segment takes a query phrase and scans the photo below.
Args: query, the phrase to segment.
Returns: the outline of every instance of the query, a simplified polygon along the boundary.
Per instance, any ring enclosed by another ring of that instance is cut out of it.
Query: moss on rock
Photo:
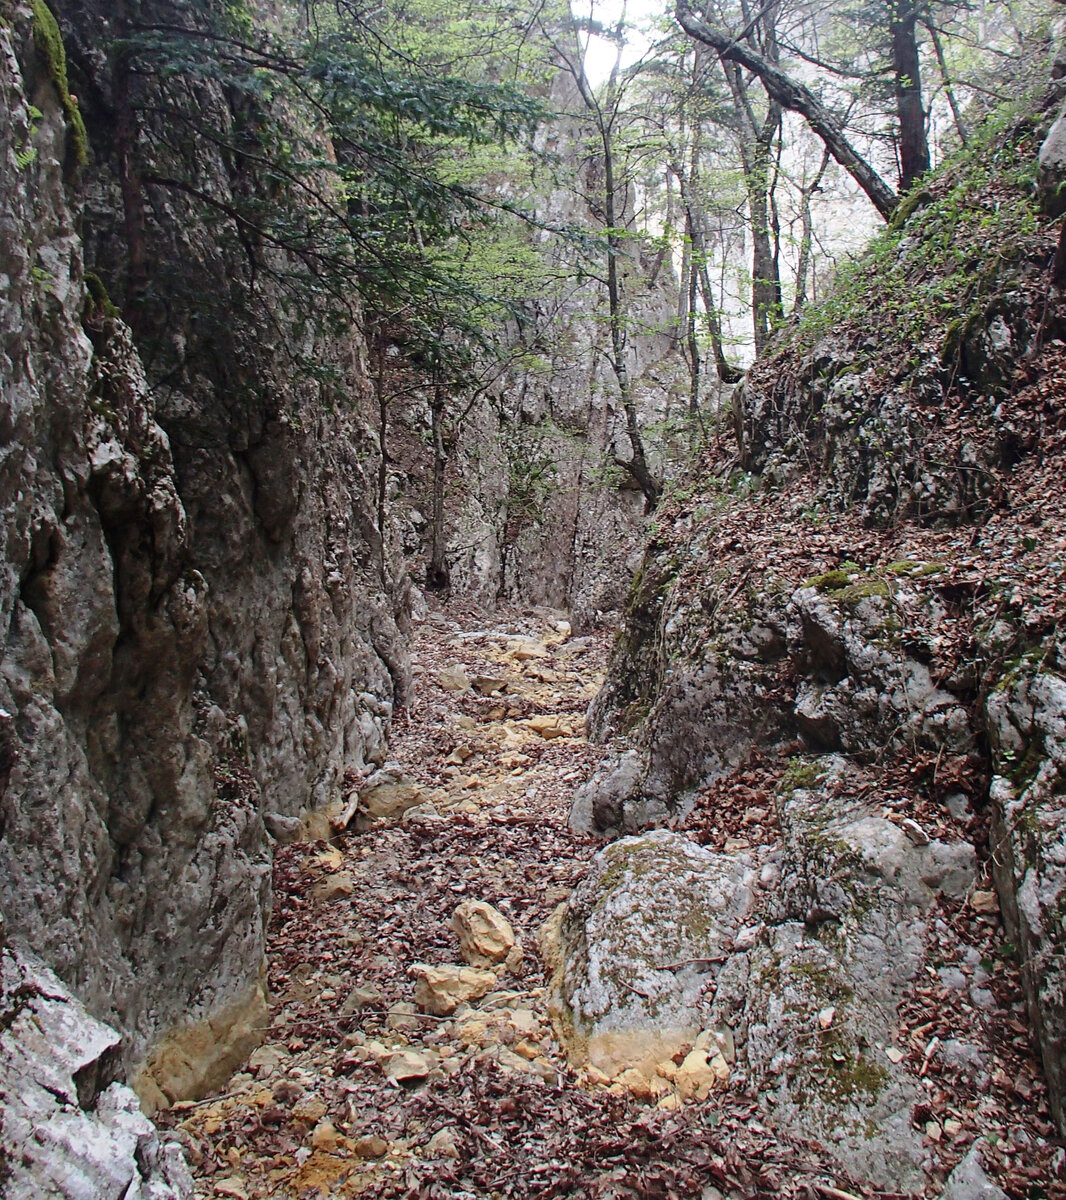
[[[76,99],[71,92],[69,86],[66,54],[60,29],[54,15],[44,0],[30,0],[33,16],[33,34],[36,47],[47,68],[65,114],[71,138],[71,148],[75,163],[79,166],[87,165],[89,156],[89,145],[86,127]]]

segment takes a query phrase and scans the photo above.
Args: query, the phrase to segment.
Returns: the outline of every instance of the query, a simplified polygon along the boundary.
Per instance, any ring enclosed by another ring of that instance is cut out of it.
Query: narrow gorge
[[[0,502],[4,515],[0,681],[0,1195],[15,1200],[501,1196],[1034,1200],[1066,1197],[1066,421],[1066,27],[1053,0],[1005,6],[740,4],[633,13],[473,2],[459,10],[276,0],[1,0],[0,17]]]

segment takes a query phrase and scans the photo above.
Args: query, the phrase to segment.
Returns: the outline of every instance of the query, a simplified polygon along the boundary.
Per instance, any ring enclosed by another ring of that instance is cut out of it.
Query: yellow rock
[[[458,905],[452,914],[451,927],[459,939],[463,960],[472,966],[483,967],[494,965],[504,961],[516,944],[514,931],[507,919],[492,906],[483,901],[467,900]]]
[[[383,1157],[388,1151],[389,1143],[384,1139],[375,1135],[366,1135],[355,1139],[352,1145],[352,1152],[358,1157],[365,1159],[374,1159]]]
[[[597,1068],[590,1065],[584,1068],[582,1072],[582,1079],[591,1086],[600,1087],[609,1085],[611,1082],[611,1078]]]
[[[415,1001],[424,1011],[435,1015],[450,1016],[461,1003],[467,1003],[485,996],[496,985],[496,977],[493,972],[470,967],[461,967],[457,965],[433,966],[425,964],[415,964],[409,971],[416,978]]]
[[[717,1072],[710,1064],[704,1051],[693,1050],[687,1056],[679,1069],[675,1080],[678,1094],[684,1100],[706,1100],[719,1078]]]
[[[248,1192],[244,1180],[238,1176],[233,1176],[212,1180],[215,1194],[237,1200],[247,1200]]]
[[[311,1142],[314,1149],[332,1153],[343,1147],[347,1139],[342,1136],[330,1121],[320,1121],[312,1131]]]
[[[457,1031],[457,1037],[464,1045],[484,1047],[499,1039],[500,1027],[495,1018],[489,1014],[475,1013],[458,1024]]]
[[[429,1075],[433,1065],[427,1055],[408,1050],[394,1053],[382,1062],[382,1070],[386,1076],[399,1082],[413,1082],[425,1078]]]
[[[558,715],[539,715],[530,718],[525,722],[526,726],[545,740],[550,740],[562,737],[568,737],[573,735],[573,728]]]
[[[637,1099],[646,1102],[658,1101],[663,1095],[674,1092],[672,1086],[664,1079],[656,1075],[650,1077],[643,1072],[634,1068],[630,1068],[622,1072],[615,1081],[621,1085],[632,1095]]]
[[[314,887],[313,894],[316,899],[322,902],[327,902],[339,898],[348,897],[354,894],[355,888],[354,878],[350,872],[340,872],[327,876]]]
[[[561,944],[562,928],[567,914],[568,904],[561,902],[537,931],[537,942],[540,956],[548,973],[553,974],[561,964]]]
[[[133,1086],[147,1115],[178,1100],[196,1100],[219,1090],[262,1039],[262,1031],[270,1025],[270,1013],[263,984],[257,981],[229,1005],[218,1007],[205,1019],[174,1029],[156,1044],[143,1066],[135,1072]]]
[[[675,1092],[671,1092],[663,1096],[656,1104],[657,1109],[665,1111],[678,1111],[682,1106],[682,1102],[679,1096]]]
[[[420,788],[412,782],[399,781],[391,783],[381,783],[360,793],[360,801],[368,817],[375,819],[383,819],[401,815],[408,809],[422,802],[424,798]]]
[[[543,644],[527,641],[519,643],[508,651],[504,657],[517,662],[521,662],[549,657],[550,652]]]
[[[678,1066],[672,1059],[668,1058],[656,1063],[656,1071],[659,1076],[666,1080],[672,1082],[676,1080],[678,1071]]]
[[[316,1125],[324,1119],[328,1111],[328,1106],[322,1098],[313,1094],[301,1098],[292,1108],[292,1114],[293,1118],[308,1125]]]
[[[338,848],[329,846],[326,850],[315,856],[315,862],[326,870],[334,872],[340,870],[343,864],[343,856]]]
[[[514,1044],[513,1048],[514,1052],[529,1061],[532,1061],[541,1055],[541,1050],[538,1044],[528,1039],[521,1039]]]

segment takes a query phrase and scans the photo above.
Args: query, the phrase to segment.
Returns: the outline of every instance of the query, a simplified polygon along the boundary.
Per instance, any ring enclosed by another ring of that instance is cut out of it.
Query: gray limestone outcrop
[[[705,1068],[709,1088],[748,1086],[778,1128],[821,1142],[847,1171],[891,1191],[922,1187],[924,1149],[911,1115],[924,1093],[894,1045],[898,1004],[927,971],[927,943],[939,894],[958,900],[973,886],[977,859],[968,842],[914,839],[872,805],[846,800],[829,786],[847,766],[837,755],[809,763],[810,787],[783,787],[776,798],[783,846],[730,854],[713,853],[670,831],[660,830],[612,843],[597,855],[565,908],[541,940],[552,968],[552,1018],[574,1065],[587,1064],[643,1097],[659,1098],[674,1084],[683,1100],[691,1097],[695,1067]]]
[[[997,773],[991,785],[995,879],[1010,934],[1020,943],[1025,964],[1023,975],[1031,1020],[1042,1052],[1052,1108],[1061,1125],[1066,1125],[1066,684],[1061,643],[1039,647],[1021,660],[989,695],[985,704]]]
[[[838,571],[790,589],[769,573],[748,584],[738,602],[724,577],[698,595],[673,586],[673,575],[662,576],[661,565],[650,560],[634,585],[624,639],[625,653],[617,655],[606,685],[592,705],[589,725],[601,739],[632,726],[639,751],[629,751],[622,762],[608,765],[576,794],[570,824],[582,832],[632,830],[685,814],[697,788],[741,762],[753,748],[785,744],[799,737],[812,749],[858,752],[872,746],[909,745],[968,753],[976,736],[963,700],[934,678],[919,646],[905,644],[900,629],[917,626],[932,635],[945,613],[941,600],[911,576],[936,573],[936,565],[899,564],[899,570],[877,577]]]
[[[8,930],[49,964],[92,1013],[122,1034],[119,1075],[140,1070],[137,1087],[148,1106],[219,1085],[258,1037],[265,1010],[262,976],[264,933],[270,902],[271,845],[262,817],[294,818],[337,797],[347,769],[382,763],[392,706],[405,697],[410,675],[398,622],[404,598],[389,544],[382,552],[362,467],[366,445],[357,405],[365,386],[359,338],[306,334],[306,353],[336,368],[341,384],[311,380],[272,347],[230,294],[241,278],[186,209],[156,197],[149,260],[164,289],[180,267],[187,292],[173,292],[165,348],[142,328],[135,340],[84,263],[83,233],[91,242],[96,275],[120,277],[105,114],[87,87],[81,104],[99,157],[77,174],[64,102],[27,5],[14,5],[0,30],[0,156],[6,185],[0,197],[0,507],[0,619],[6,634],[0,669],[0,905]],[[110,37],[108,6],[70,4],[56,9],[81,73],[97,66]],[[195,292],[227,309],[228,342],[211,359],[198,336]],[[147,373],[141,343],[153,345]],[[205,83],[204,105],[219,100]]]
[[[7,945],[0,949],[0,1187],[5,1200],[192,1200],[193,1184],[178,1143],[162,1143],[154,1125],[141,1113],[137,1096],[125,1085],[111,1081],[121,1039],[116,1031],[91,1017],[58,978],[32,955]]]

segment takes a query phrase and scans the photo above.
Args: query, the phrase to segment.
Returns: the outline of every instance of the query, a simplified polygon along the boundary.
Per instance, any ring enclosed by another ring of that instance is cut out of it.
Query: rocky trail
[[[222,1094],[160,1114],[188,1149],[198,1196],[232,1198],[550,1196],[883,1198],[905,1194],[872,1190],[845,1172],[822,1145],[774,1123],[730,1044],[687,1043],[651,1077],[629,1073],[619,1081],[589,1066],[569,1066],[551,1027],[560,1014],[538,953],[538,932],[583,876],[603,840],[571,833],[566,824],[573,794],[603,755],[583,737],[584,712],[606,668],[607,636],[573,637],[561,615],[542,611],[484,613],[432,612],[415,636],[416,698],[394,725],[390,763],[367,779],[351,779],[351,799],[332,813],[334,829],[278,850],[269,967],[272,1018],[262,1043]],[[877,1050],[910,1075],[923,1100],[910,1113],[913,1134],[925,1147],[928,1197],[1066,1196],[1042,1081],[1025,1029],[1018,973],[1005,953],[990,891],[941,900],[928,924],[925,982],[911,990],[893,1019],[895,1041]],[[687,821],[691,837],[716,851],[747,856],[765,889],[775,887],[780,837],[774,798],[786,763],[753,761],[710,790]],[[833,1038],[834,1008],[823,1000],[808,1038]],[[644,996],[634,975],[627,989]]]

